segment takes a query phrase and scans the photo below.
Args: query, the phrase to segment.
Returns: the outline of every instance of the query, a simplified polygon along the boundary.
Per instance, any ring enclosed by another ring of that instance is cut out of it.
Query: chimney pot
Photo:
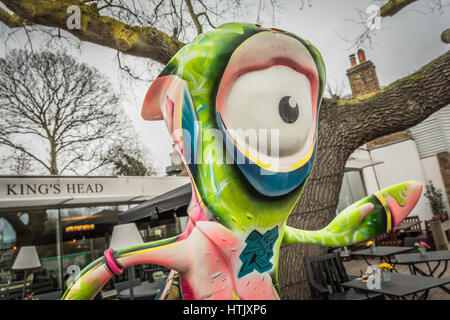
[[[355,54],[352,54],[348,57],[350,57],[351,67],[357,66],[355,65],[357,64]]]
[[[357,52],[359,61],[359,63],[362,63],[366,61],[365,53],[363,49],[359,49]]]

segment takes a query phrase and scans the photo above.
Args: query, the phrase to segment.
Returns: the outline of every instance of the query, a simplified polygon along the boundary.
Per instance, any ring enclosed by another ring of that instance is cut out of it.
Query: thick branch
[[[15,28],[22,27],[28,25],[30,25],[30,23],[15,14],[9,14],[7,11],[0,7],[0,21],[1,21],[6,24],[9,28]]]
[[[153,27],[145,27],[131,26],[108,16],[101,16],[95,4],[90,5],[81,0],[62,0],[58,1],[42,0],[1,0],[5,5],[19,17],[27,22],[44,26],[60,28],[69,32],[81,40],[116,49],[126,54],[141,57],[150,58],[161,63],[166,64],[171,58],[185,44]],[[67,12],[67,8],[72,5],[76,5],[80,8],[81,14],[81,29],[68,30],[67,21],[70,16]],[[3,14],[0,14],[0,20],[7,25],[11,25],[11,18]],[[12,24],[13,28],[17,24]]]
[[[450,103],[450,50],[414,73],[393,83],[387,87],[374,93],[369,94],[356,99],[331,101],[326,99],[322,107],[328,121],[335,122],[336,132],[345,142],[351,144],[354,149],[363,144],[374,139],[388,134],[406,129],[419,123],[436,111]]]
[[[393,16],[405,7],[412,3],[416,2],[418,0],[389,0],[387,3],[380,8],[380,14],[382,17]]]

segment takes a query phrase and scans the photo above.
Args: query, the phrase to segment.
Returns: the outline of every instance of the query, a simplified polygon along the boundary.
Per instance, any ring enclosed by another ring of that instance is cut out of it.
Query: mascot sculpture
[[[384,189],[357,202],[339,213],[331,223],[321,230],[311,231],[295,229],[286,225],[287,218],[298,201],[307,182],[315,159],[318,133],[319,109],[325,85],[325,69],[321,55],[311,43],[289,32],[243,23],[228,23],[198,37],[174,56],[148,90],[143,106],[142,115],[145,120],[164,120],[177,150],[182,158],[192,182],[192,199],[188,208],[189,222],[181,235],[120,250],[107,250],[102,257],[88,265],[72,282],[62,299],[92,299],[114,274],[120,274],[125,268],[139,264],[156,264],[172,269],[170,280],[157,298],[168,299],[176,281],[181,299],[279,299],[278,274],[278,261],[281,244],[310,244],[336,247],[349,245],[364,241],[386,232],[401,222],[412,211],[420,196],[423,187],[419,182],[409,181]],[[250,140],[252,131],[269,133]],[[263,142],[268,140],[279,143],[266,147]]]

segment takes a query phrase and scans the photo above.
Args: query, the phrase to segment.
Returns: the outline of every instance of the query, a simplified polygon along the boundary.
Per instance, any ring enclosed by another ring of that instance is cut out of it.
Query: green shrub
[[[431,180],[430,180],[426,187],[425,197],[428,199],[431,205],[432,209],[433,215],[438,215],[442,213],[445,209],[445,206],[443,200],[443,194],[441,190],[442,189],[437,189],[433,184]]]

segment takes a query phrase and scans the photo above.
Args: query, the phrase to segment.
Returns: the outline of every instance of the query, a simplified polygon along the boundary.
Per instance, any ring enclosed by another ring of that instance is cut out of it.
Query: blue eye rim
[[[218,127],[221,131],[224,138],[226,151],[232,155],[234,160],[236,159],[245,159],[244,163],[238,163],[234,161],[234,164],[238,166],[240,170],[251,185],[261,194],[272,197],[282,196],[290,192],[299,186],[305,181],[312,169],[314,163],[317,145],[315,142],[313,153],[310,159],[302,166],[290,172],[273,172],[263,168],[249,159],[238,149],[230,135],[226,129],[220,114],[216,111],[216,122]]]

